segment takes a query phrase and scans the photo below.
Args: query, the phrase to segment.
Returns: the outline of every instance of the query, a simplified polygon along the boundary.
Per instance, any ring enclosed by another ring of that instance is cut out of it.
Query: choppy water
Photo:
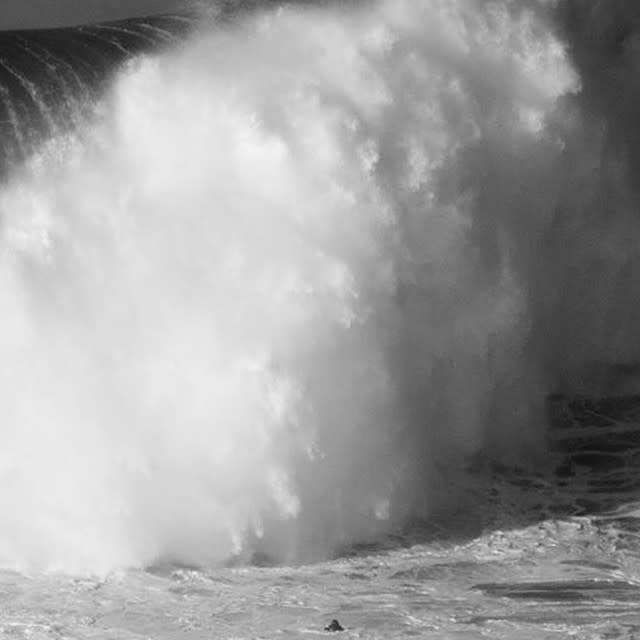
[[[253,564],[211,569],[159,566],[143,571],[115,573],[105,578],[75,577],[60,574],[27,576],[4,571],[0,578],[0,632],[7,638],[155,638],[293,638],[326,637],[325,625],[337,618],[345,630],[337,635],[347,638],[527,638],[633,639],[640,636],[640,501],[606,514],[586,515],[582,506],[572,506],[583,515],[567,515],[571,508],[567,487],[551,476],[515,474],[494,473],[487,485],[490,497],[483,512],[464,510],[440,524],[424,527],[371,544],[347,548],[333,561],[297,566],[269,566],[268,558],[256,558]],[[537,511],[541,519],[525,523]],[[622,498],[609,491],[608,501]],[[554,517],[550,511],[564,512]]]

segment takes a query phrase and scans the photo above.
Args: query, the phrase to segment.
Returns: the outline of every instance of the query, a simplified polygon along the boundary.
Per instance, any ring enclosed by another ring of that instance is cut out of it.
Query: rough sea
[[[0,637],[29,639],[364,638],[640,639],[640,166],[640,5],[624,0],[356,0],[347,2],[202,2],[183,13],[56,29],[0,32]]]

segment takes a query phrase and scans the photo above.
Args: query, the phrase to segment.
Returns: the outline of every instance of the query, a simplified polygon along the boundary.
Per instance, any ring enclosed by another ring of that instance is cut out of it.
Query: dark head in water
[[[344,631],[344,629],[341,625],[337,619],[333,619],[330,624],[325,627],[324,630],[330,632],[337,632]]]

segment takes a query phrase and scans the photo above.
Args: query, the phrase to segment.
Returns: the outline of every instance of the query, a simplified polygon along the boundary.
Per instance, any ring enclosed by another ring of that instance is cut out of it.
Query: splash
[[[257,12],[200,34],[179,50],[137,58],[120,71],[97,105],[95,120],[47,142],[6,180],[0,192],[0,413],[0,564],[14,568],[105,571],[163,560],[208,563],[258,549],[285,560],[318,558],[349,542],[377,535],[457,498],[447,475],[469,456],[486,449],[509,456],[538,443],[544,360],[531,356],[536,334],[529,274],[540,217],[545,220],[564,144],[558,126],[548,123],[561,97],[578,86],[560,41],[537,14],[510,2],[389,0],[354,7],[286,8]]]

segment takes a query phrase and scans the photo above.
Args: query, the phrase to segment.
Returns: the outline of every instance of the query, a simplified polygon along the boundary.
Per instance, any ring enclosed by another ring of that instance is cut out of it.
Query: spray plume
[[[6,179],[0,192],[0,325],[2,444],[0,451],[0,563],[10,567],[101,571],[159,561],[216,562],[247,549],[263,549],[284,560],[318,558],[345,543],[379,534],[457,498],[447,481],[449,472],[480,451],[505,459],[541,445],[544,395],[557,387],[577,388],[588,362],[615,361],[629,352],[635,311],[618,315],[637,264],[632,190],[626,187],[633,155],[619,156],[614,134],[596,124],[618,117],[583,93],[562,41],[574,17],[559,31],[564,8],[472,0],[383,0],[364,4],[268,9],[204,30],[180,50],[137,58],[118,73],[91,123],[50,141]],[[569,50],[579,72],[589,66],[575,43]]]

